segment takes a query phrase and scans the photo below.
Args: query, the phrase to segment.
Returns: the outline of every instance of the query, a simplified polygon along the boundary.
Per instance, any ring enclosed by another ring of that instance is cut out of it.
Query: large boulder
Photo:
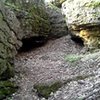
[[[52,4],[51,5],[50,3],[46,5],[46,11],[49,17],[51,28],[49,37],[52,38],[58,38],[62,36],[64,36],[68,34],[68,29],[66,25],[66,22],[63,15],[62,14],[61,9],[60,9]]]
[[[5,80],[7,80],[14,75],[14,56],[16,55],[17,51],[18,48],[22,45],[20,41],[21,37],[22,37],[21,32],[20,24],[16,17],[14,13],[9,9],[0,1],[0,100],[1,100],[7,96],[8,95],[13,94],[11,93],[15,92],[16,88],[14,84],[12,82],[8,81]]]
[[[85,42],[86,45],[90,48],[97,46],[96,47],[96,48],[100,47],[100,31],[99,27],[100,23],[100,1],[98,0],[69,0],[65,1],[62,5],[62,11],[66,18],[66,22],[68,27],[72,32],[73,30],[75,34],[80,36]]]
[[[11,3],[7,2],[7,5],[11,8],[12,8],[15,13],[17,18],[19,21],[21,25],[21,27],[23,31],[24,34],[22,35],[24,35],[23,38],[28,38],[36,36],[41,36],[48,37],[50,28],[50,24],[49,22],[47,13],[45,11],[45,7],[44,3],[40,0],[39,1],[38,3],[36,0],[33,1],[29,2],[24,1],[24,3],[20,3],[18,1],[14,6],[13,2]]]
[[[42,7],[41,3],[27,3],[28,7],[27,9],[26,6],[26,2],[25,5],[19,5],[18,7],[18,3],[14,3],[16,4],[9,2],[4,2],[0,1],[0,100],[4,98],[8,95],[14,92],[15,92],[15,90],[16,86],[8,80],[12,77],[14,76],[14,58],[17,53],[18,49],[22,46],[22,39],[24,38],[28,38],[36,36],[41,36],[48,37],[50,28],[50,24],[46,13],[44,10],[45,10],[45,7]],[[40,13],[41,11],[41,15]]]

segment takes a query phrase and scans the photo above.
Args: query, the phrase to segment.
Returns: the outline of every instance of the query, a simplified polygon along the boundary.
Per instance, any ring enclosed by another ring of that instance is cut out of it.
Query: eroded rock
[[[66,22],[63,15],[62,14],[61,9],[60,9],[52,4],[47,4],[46,7],[46,11],[48,14],[50,22],[51,28],[49,37],[52,38],[58,38],[62,36],[64,36],[68,34],[68,29],[66,25]]]
[[[94,1],[96,0],[83,0],[85,1],[81,0],[69,0],[65,1],[62,5],[62,11],[66,18],[65,17],[66,21],[66,22],[68,26],[68,27],[72,32],[74,34],[79,36],[84,40],[84,44],[86,44],[89,48],[93,47],[98,48],[100,43],[98,42],[100,42],[99,37],[100,31],[99,27],[100,23],[100,1],[98,0]]]
[[[98,27],[93,27],[93,28],[82,30],[80,31],[79,36],[84,40],[84,44],[88,46],[88,48],[94,49],[92,48],[96,47],[94,48],[100,48],[100,28]]]
[[[14,84],[9,81],[3,81],[8,79],[11,78],[14,74],[14,56],[16,55],[17,51],[17,49],[21,46],[21,42],[20,42],[18,37],[19,37],[20,34],[19,33],[20,29],[21,30],[19,26],[20,25],[14,13],[9,9],[0,1],[0,98],[1,100],[7,96],[13,93],[14,91],[15,93],[15,87],[11,85],[13,85]]]
[[[20,30],[18,26],[19,26],[18,21],[16,18],[14,13],[7,8],[5,6],[1,1],[0,3],[0,49],[1,47],[0,52],[0,65],[1,63],[0,68],[1,66],[0,71],[0,79],[2,79],[2,77],[5,78],[12,76],[13,76],[13,59],[17,52],[16,50],[18,46],[18,49],[21,45],[18,39],[17,38],[18,34],[20,33],[18,31]],[[16,28],[15,26],[16,24]],[[14,31],[13,29],[14,27]],[[16,35],[17,32],[17,36]]]
[[[22,41],[20,41],[24,38],[28,38],[36,36],[41,36],[48,37],[49,29],[49,21],[47,15],[44,10],[45,8],[42,9],[42,5],[34,3],[33,2],[31,6],[27,6],[30,8],[24,9],[25,4],[24,6],[17,6],[15,2],[15,5],[8,2],[7,1],[5,5],[5,2],[0,1],[0,82],[3,82],[3,80],[7,80],[12,77],[14,76],[14,58],[17,53],[18,49],[22,46]],[[0,99],[5,97],[14,92],[10,92],[10,90],[13,88],[11,87],[7,87],[10,88],[6,91],[7,93],[4,92],[6,87],[5,83],[4,85],[3,83],[2,90],[0,88]],[[19,7],[23,7],[21,8],[19,10]],[[23,16],[19,15],[22,14]],[[41,11],[41,15],[40,13]],[[23,12],[25,13],[22,13]]]

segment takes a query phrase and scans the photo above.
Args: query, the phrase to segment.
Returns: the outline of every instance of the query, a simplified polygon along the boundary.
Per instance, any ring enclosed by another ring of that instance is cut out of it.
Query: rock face
[[[13,75],[12,70],[13,72],[13,68],[12,63],[13,59],[11,59],[15,56],[16,52],[16,48],[18,48],[22,45],[21,44],[19,40],[21,37],[19,33],[20,31],[21,33],[20,24],[16,18],[15,14],[7,8],[5,6],[1,1],[0,3],[0,49],[1,47],[0,52],[0,79],[9,77]]]
[[[45,11],[45,7],[43,3],[42,2],[38,2],[34,0],[34,2],[28,2],[30,3],[25,2],[20,4],[19,3],[15,5],[16,6],[12,8],[16,15],[16,16],[20,23],[20,25],[22,29],[24,34],[23,33],[23,38],[28,38],[36,36],[42,36],[47,37],[50,29],[50,24],[48,18],[48,17]],[[7,4],[11,7],[8,2]]]
[[[39,4],[33,3],[32,2],[30,6],[27,6],[30,8],[25,8],[25,5],[18,6],[10,3],[8,2],[5,3],[5,2],[0,1],[0,99],[2,99],[6,96],[10,94],[16,90],[12,90],[12,89],[12,82],[10,86],[9,84],[11,83],[7,82],[5,83],[7,84],[3,84],[4,82],[3,81],[8,79],[12,77],[14,74],[14,58],[17,53],[17,51],[22,45],[22,41],[20,41],[24,38],[28,38],[36,36],[41,36],[48,37],[50,28],[50,24],[46,13],[44,10],[46,8],[44,8]],[[28,2],[27,4],[29,4]],[[41,11],[41,15],[40,13]],[[5,89],[6,88],[8,89]],[[10,91],[11,90],[13,91]]]
[[[48,37],[53,38],[57,38],[68,34],[68,29],[66,25],[66,22],[63,15],[62,14],[61,9],[58,8],[52,4],[48,4],[46,7],[47,9],[46,10],[48,14],[50,21],[51,28],[50,32],[50,36]]]
[[[65,14],[67,24],[69,28],[72,31],[76,31],[74,32],[77,36],[78,35],[83,38],[83,39],[85,42],[85,44],[87,44],[89,48],[94,47],[94,45],[95,43],[97,48],[98,47],[100,46],[99,39],[100,41],[98,34],[100,34],[99,26],[100,24],[100,1],[98,0],[94,1],[96,0],[83,0],[85,1],[81,0],[69,0],[65,1],[62,5],[62,9],[64,16]],[[83,37],[84,32],[85,34]],[[93,42],[97,41],[96,42],[96,43]],[[94,30],[96,31],[93,31]]]
[[[12,85],[14,84],[8,81],[4,81],[6,80],[13,76],[14,74],[14,56],[15,56],[17,52],[16,50],[20,47],[22,43],[21,44],[20,40],[22,36],[21,35],[21,31],[20,24],[16,17],[14,13],[9,9],[1,2],[0,3],[0,99],[2,100],[6,96],[13,93],[16,90],[14,85]]]
[[[24,34],[24,38],[27,38],[37,36],[41,36],[48,37],[48,33],[50,29],[50,26],[49,21],[47,17],[46,13],[44,13],[44,9],[43,11],[42,7],[38,7],[40,8],[36,7],[35,8],[33,7],[28,9],[30,10],[28,11],[29,13],[22,18],[19,18],[20,23],[21,21],[21,26],[23,30]],[[40,14],[42,15],[39,15]]]

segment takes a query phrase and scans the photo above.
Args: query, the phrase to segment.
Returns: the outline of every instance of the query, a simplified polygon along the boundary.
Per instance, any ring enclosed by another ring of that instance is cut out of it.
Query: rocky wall
[[[10,78],[14,76],[14,58],[17,53],[18,49],[22,46],[22,41],[20,41],[24,38],[28,38],[36,36],[43,36],[47,38],[49,33],[50,26],[47,15],[44,10],[46,8],[41,8],[43,7],[39,4],[33,4],[26,9],[24,6],[19,6],[12,4],[8,2],[5,3],[5,2],[0,1],[0,99],[2,99],[14,92],[15,92],[16,88],[16,87],[12,82],[8,81]],[[41,15],[40,13],[41,11]]]
[[[98,0],[94,1],[96,0],[66,0],[62,5],[62,11],[65,16],[66,22],[69,29],[74,35],[78,35],[80,37],[84,40],[84,44],[89,48],[100,48],[100,27],[99,29],[100,25],[100,1]]]

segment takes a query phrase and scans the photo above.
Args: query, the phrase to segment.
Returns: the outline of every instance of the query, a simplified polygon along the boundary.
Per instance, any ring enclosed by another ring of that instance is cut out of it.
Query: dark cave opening
[[[47,39],[45,37],[41,36],[37,37],[26,38],[22,39],[22,43],[23,43],[22,47],[18,50],[19,54],[21,52],[27,52],[33,50],[35,48],[37,48],[43,46],[47,41]]]
[[[72,37],[71,35],[71,40],[73,41],[80,46],[84,47],[82,46],[84,46],[84,41],[82,40],[83,39],[78,36],[73,35]]]

